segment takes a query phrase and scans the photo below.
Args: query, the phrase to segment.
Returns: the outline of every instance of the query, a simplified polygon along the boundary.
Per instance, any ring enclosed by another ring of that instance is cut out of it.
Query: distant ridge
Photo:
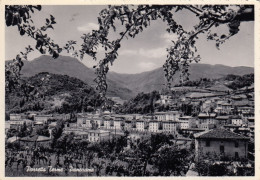
[[[158,69],[137,74],[122,74],[113,72],[109,72],[107,77],[108,85],[108,96],[118,96],[124,99],[128,99],[140,92],[150,92],[154,90],[161,90],[166,82],[164,77],[164,73],[163,68],[156,68]],[[87,67],[77,59],[67,56],[61,56],[55,60],[51,56],[43,55],[31,61],[26,61],[22,70],[22,76],[29,77],[41,72],[46,72],[58,74],[66,75],[77,78],[93,86],[94,84],[93,80],[94,80],[96,76],[93,69]],[[254,73],[254,68],[250,67],[241,66],[237,67],[233,67],[217,64],[215,65],[203,64],[197,63],[199,64],[191,64],[190,69],[190,80],[195,80],[203,78],[217,79],[229,74],[240,75]],[[173,84],[179,83],[179,77],[176,73]]]

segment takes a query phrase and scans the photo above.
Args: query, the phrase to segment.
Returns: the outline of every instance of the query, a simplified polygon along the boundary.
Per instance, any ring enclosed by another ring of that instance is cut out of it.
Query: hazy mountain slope
[[[137,74],[121,74],[113,72],[109,72],[107,77],[108,85],[108,90],[107,94],[110,96],[118,96],[124,99],[128,99],[140,92],[150,92],[154,90],[161,90],[166,82],[164,76],[164,72],[162,68],[157,69]],[[75,58],[70,57],[66,56],[61,56],[57,59],[52,59],[52,57],[44,55],[31,61],[26,61],[21,73],[26,77],[29,77],[41,72],[46,72],[71,76],[71,77],[75,77],[87,83],[92,86],[96,86],[93,81],[96,76],[93,69],[88,68],[82,63]],[[196,80],[202,78],[208,78],[213,79],[220,78],[228,74],[241,75],[252,73],[254,72],[254,68],[248,67],[232,67],[221,65],[195,64],[192,64],[190,68],[190,80]],[[173,85],[180,82],[178,73],[174,79]]]
[[[75,58],[74,58],[67,56],[61,56],[56,59],[54,59],[50,56],[44,55],[31,61],[25,61],[24,66],[21,72],[22,76],[26,77],[30,77],[41,72],[47,72],[57,74],[66,75],[77,78],[87,83],[93,87],[96,85],[93,80],[94,80],[96,76],[94,70],[87,67],[85,65]],[[128,99],[132,97],[132,91],[126,88],[122,85],[118,85],[118,83],[110,79],[108,79],[108,90],[107,94],[110,96],[118,96],[124,99]]]
[[[150,92],[153,90],[161,90],[166,82],[164,77],[164,73],[163,68],[159,68],[152,71],[144,72],[143,73],[130,75],[126,74],[110,73],[108,77],[118,82],[122,83],[128,88],[134,91],[135,92]],[[215,79],[223,77],[228,74],[241,75],[252,73],[254,72],[254,68],[248,67],[232,67],[221,65],[196,64],[192,64],[190,68],[190,80],[196,80],[202,78],[206,78]],[[179,74],[178,72],[175,76],[173,84],[179,83]]]

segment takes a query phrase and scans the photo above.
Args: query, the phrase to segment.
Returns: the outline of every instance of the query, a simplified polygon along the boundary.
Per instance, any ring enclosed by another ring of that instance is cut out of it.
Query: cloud
[[[138,51],[136,50],[122,50],[120,53],[120,55],[133,55],[138,53]]]
[[[172,34],[168,33],[165,33],[161,35],[161,38],[164,39],[165,42],[167,43],[171,43],[173,41],[177,41],[178,37],[178,35],[174,33],[175,34],[171,33]]]
[[[152,58],[157,58],[166,57],[167,54],[166,49],[167,48],[159,48],[149,49],[145,49],[141,48],[139,51],[139,54],[145,57]]]
[[[122,50],[120,53],[120,55],[130,55],[141,56],[149,58],[158,58],[165,57],[167,53],[166,50],[166,48],[161,48],[147,49],[141,48],[137,50],[132,50],[126,49],[128,50]]]
[[[143,71],[147,71],[152,70],[158,67],[155,63],[149,62],[140,62],[139,64],[138,62],[138,67]]]
[[[82,26],[78,26],[77,29],[78,31],[83,32],[91,32],[91,31],[99,28],[99,25],[95,23],[89,23],[87,24]]]

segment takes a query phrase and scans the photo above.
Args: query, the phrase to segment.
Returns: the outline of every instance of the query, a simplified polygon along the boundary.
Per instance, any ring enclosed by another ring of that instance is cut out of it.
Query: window
[[[220,153],[224,153],[224,146],[222,144],[220,147]]]
[[[237,148],[239,146],[238,142],[235,142],[235,147]]]
[[[206,147],[210,147],[210,141],[208,139],[206,142]]]
[[[235,152],[235,158],[238,159],[239,157],[239,156],[238,152]]]
[[[83,122],[81,123],[86,124],[86,119],[83,119]]]

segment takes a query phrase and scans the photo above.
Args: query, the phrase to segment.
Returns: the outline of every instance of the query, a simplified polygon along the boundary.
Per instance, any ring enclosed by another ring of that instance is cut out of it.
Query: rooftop
[[[106,133],[110,133],[110,131],[102,130],[89,130],[88,132],[98,133],[99,134]]]
[[[229,119],[229,116],[219,116],[215,118],[218,120],[225,120]]]
[[[217,115],[214,113],[206,114],[208,113],[201,113],[197,116],[200,118],[214,117]]]
[[[212,130],[211,130],[200,133],[194,135],[196,139],[224,139],[229,140],[234,139],[249,140],[249,138],[243,136],[232,132],[224,129],[214,129]]]

